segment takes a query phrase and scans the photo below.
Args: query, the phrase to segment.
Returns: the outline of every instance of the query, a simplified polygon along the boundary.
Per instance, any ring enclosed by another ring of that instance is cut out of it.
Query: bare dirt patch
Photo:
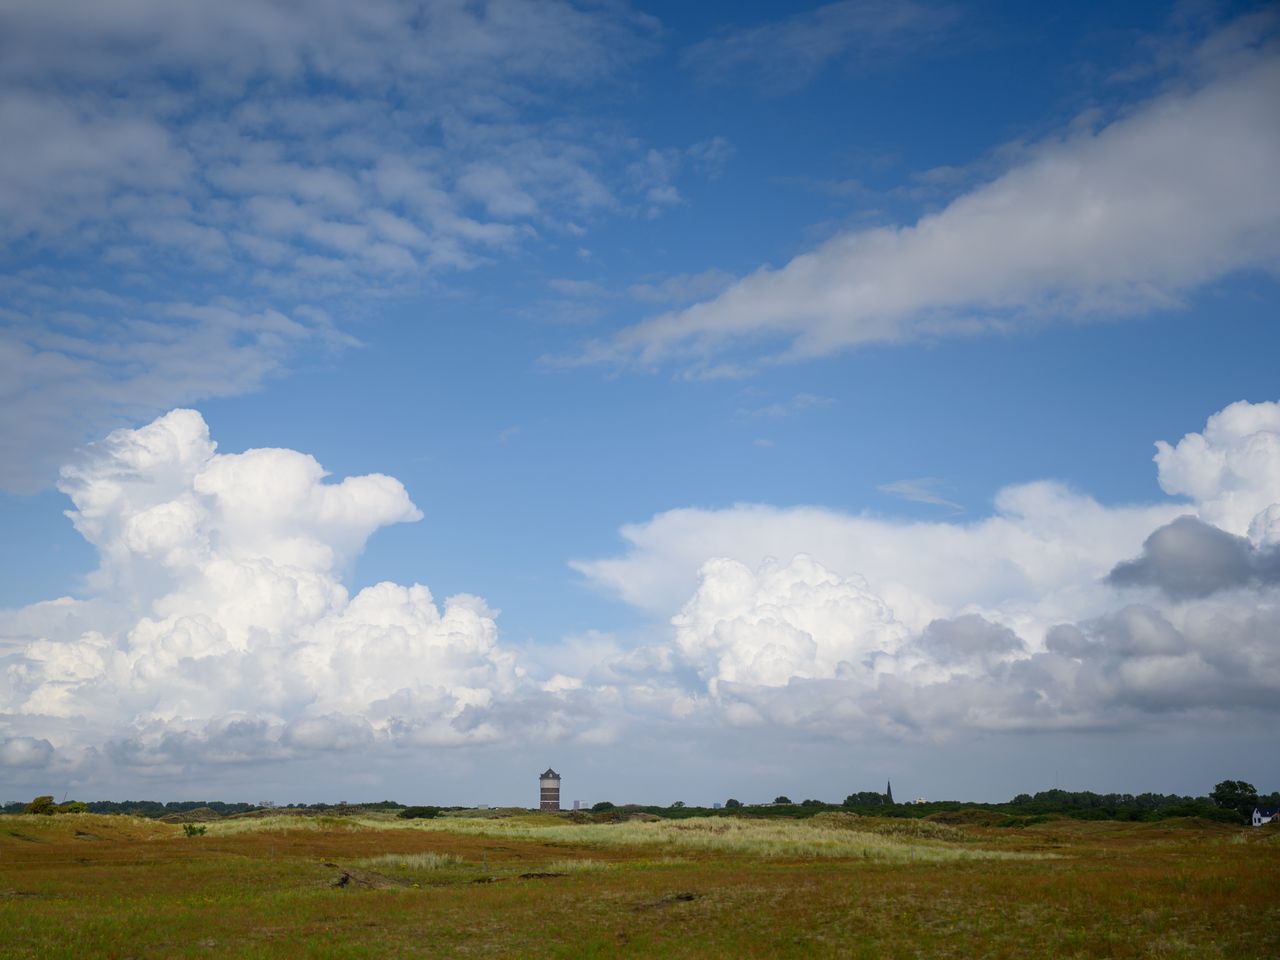
[[[344,868],[332,863],[326,863],[325,866],[337,869],[339,874],[328,884],[331,888],[346,889],[388,889],[408,886],[408,882],[369,871],[365,871],[354,868]]]
[[[701,894],[685,891],[670,894],[653,900],[645,901],[635,905],[633,909],[637,911],[668,908],[680,903],[692,902],[700,898]]]

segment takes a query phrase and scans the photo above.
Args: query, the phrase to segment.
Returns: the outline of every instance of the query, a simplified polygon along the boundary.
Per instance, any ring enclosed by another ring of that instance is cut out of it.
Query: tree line
[[[689,806],[680,800],[668,805],[617,805],[606,800],[591,806],[592,813],[645,812],[668,818],[744,815],[801,818],[825,811],[844,811],[883,817],[914,818],[964,810],[984,810],[1003,815],[1014,825],[1022,825],[1029,819],[1056,815],[1088,820],[1152,821],[1178,817],[1199,817],[1226,822],[1247,822],[1255,807],[1280,807],[1280,791],[1261,795],[1253,785],[1243,780],[1223,780],[1208,795],[1199,797],[1156,793],[1129,794],[1053,789],[1030,794],[1022,793],[1003,803],[940,801],[896,803],[888,793],[865,791],[851,793],[839,804],[808,798],[797,803],[780,794],[771,803],[750,804],[731,797],[719,808]],[[13,802],[0,805],[0,814],[51,814],[84,812],[158,818],[204,808],[225,816],[270,809],[276,805],[209,800],[163,802],[151,800],[55,802],[50,794],[27,803]],[[361,803],[298,803],[283,809],[325,812],[396,811],[403,818],[431,817],[460,807],[411,806],[387,800]]]

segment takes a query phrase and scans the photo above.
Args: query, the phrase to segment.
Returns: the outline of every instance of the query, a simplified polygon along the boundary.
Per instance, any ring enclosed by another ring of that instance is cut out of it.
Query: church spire
[[[886,800],[888,804],[894,804],[891,785],[891,781],[887,781],[886,796]]]

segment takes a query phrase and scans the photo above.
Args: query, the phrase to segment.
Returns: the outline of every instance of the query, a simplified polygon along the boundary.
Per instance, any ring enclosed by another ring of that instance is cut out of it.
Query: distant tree
[[[781,795],[774,798],[774,804],[783,805],[791,805],[792,801],[784,795]]]
[[[737,809],[742,807],[741,801],[731,798],[724,803],[725,808],[730,809]]]
[[[437,817],[440,812],[440,808],[435,806],[409,806],[398,812],[397,817],[401,819],[431,819]]]
[[[591,812],[608,812],[616,809],[615,804],[608,801],[602,801],[595,804],[591,807]]]
[[[680,809],[685,808],[686,805],[684,801],[677,800],[670,804],[670,808],[675,809]]]
[[[53,815],[56,811],[56,806],[52,795],[42,795],[34,798],[26,807],[24,812],[28,814],[47,815]]]
[[[56,809],[56,813],[84,813],[88,812],[88,808],[87,804],[81,801],[71,801],[59,805]]]
[[[862,807],[875,806],[883,806],[886,802],[886,796],[882,793],[870,791],[861,791],[847,796],[844,801],[844,806],[858,806]]]
[[[819,807],[824,806],[823,802],[815,799],[806,799],[801,802],[801,807]]]
[[[1243,818],[1248,818],[1254,808],[1258,803],[1258,796],[1256,788],[1251,784],[1244,781],[1234,780],[1224,780],[1216,785],[1209,797],[1218,808],[1233,810]]]

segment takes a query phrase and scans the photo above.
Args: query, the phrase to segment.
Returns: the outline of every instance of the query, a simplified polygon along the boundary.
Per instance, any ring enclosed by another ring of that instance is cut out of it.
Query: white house
[[[1257,827],[1270,822],[1278,816],[1280,816],[1280,807],[1255,807],[1252,816],[1252,826]]]

